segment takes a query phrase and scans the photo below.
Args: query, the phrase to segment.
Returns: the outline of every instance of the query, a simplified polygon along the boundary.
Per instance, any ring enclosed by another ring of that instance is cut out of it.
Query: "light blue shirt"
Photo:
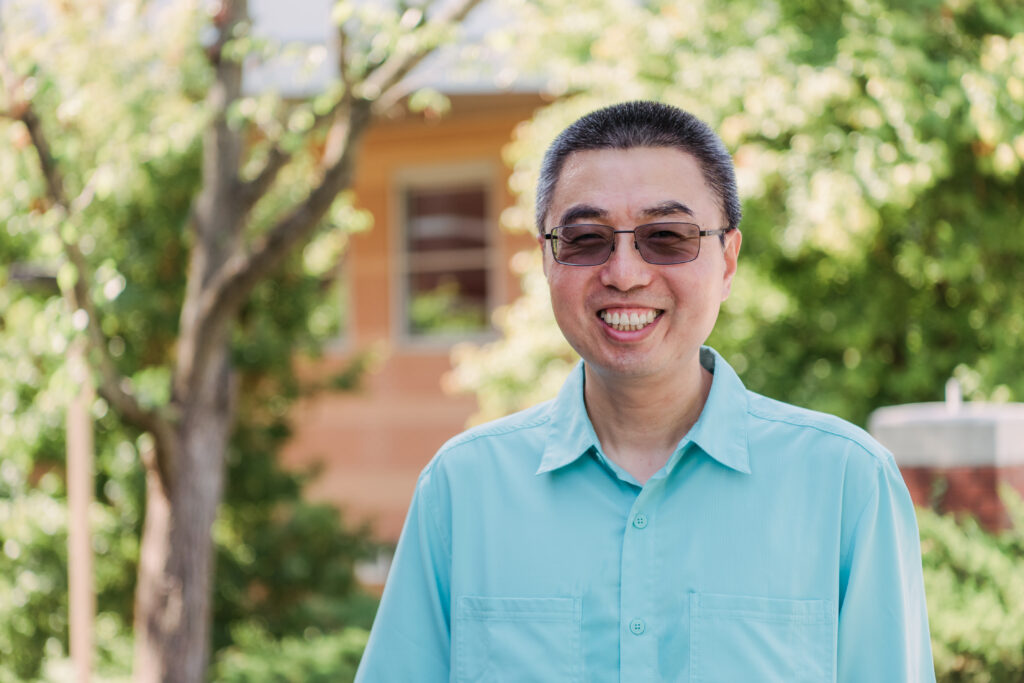
[[[715,376],[701,416],[666,464],[643,485],[604,455],[583,403],[583,364],[576,368],[555,400],[470,430],[450,440],[421,473],[357,680],[378,683],[462,681],[627,682],[679,681],[727,683],[833,681],[869,683],[934,681],[921,569],[919,538],[911,500],[891,455],[863,431],[837,418],[790,406],[747,391],[731,367],[713,350],[704,348],[700,360]]]

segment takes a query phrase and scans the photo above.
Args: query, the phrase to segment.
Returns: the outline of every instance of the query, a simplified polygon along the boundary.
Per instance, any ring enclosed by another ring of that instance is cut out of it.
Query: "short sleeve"
[[[355,681],[368,683],[391,682],[440,683],[449,679],[450,661],[450,528],[443,520],[450,520],[450,502],[435,461],[421,475],[412,500],[369,639]]]
[[[908,683],[935,682],[935,674],[931,651],[923,582],[919,535],[913,505],[906,487],[891,455],[885,453],[880,457],[864,458],[851,477],[849,518],[844,520],[841,565],[837,663],[839,682]]]

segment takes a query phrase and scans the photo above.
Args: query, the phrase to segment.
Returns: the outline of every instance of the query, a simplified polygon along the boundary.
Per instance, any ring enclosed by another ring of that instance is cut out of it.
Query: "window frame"
[[[498,170],[491,160],[472,160],[463,162],[408,166],[395,171],[392,181],[391,203],[394,241],[391,250],[391,301],[393,338],[400,347],[416,350],[431,350],[448,351],[455,343],[489,341],[497,336],[490,317],[502,298],[501,255],[498,196]],[[407,194],[412,190],[440,190],[478,185],[484,190],[485,258],[487,292],[486,305],[487,326],[478,332],[460,333],[416,334],[410,330],[408,280],[409,270]]]

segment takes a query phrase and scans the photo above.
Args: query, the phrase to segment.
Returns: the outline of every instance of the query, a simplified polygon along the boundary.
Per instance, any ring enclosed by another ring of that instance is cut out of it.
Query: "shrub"
[[[352,681],[368,637],[368,630],[356,627],[349,627],[337,632],[324,634],[312,629],[305,636],[291,636],[278,640],[264,630],[251,624],[246,624],[231,632],[235,644],[220,654],[215,665],[213,679],[219,683],[334,683]]]
[[[1020,683],[1024,678],[1024,503],[1018,495],[1006,493],[1002,496],[1012,518],[1012,528],[998,533],[985,532],[972,518],[958,520],[950,515],[940,515],[922,508],[918,514],[922,543],[922,554],[934,659],[938,683]]]

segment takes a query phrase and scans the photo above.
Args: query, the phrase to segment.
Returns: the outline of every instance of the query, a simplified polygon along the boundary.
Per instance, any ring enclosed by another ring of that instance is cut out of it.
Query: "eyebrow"
[[[559,225],[568,225],[583,220],[606,220],[609,214],[606,210],[587,204],[579,204],[569,208],[561,216]],[[689,207],[682,203],[674,200],[667,200],[642,210],[641,215],[645,218],[653,218],[666,217],[683,214],[694,218],[694,213]]]
[[[560,219],[559,225],[567,225],[575,223],[581,220],[605,220],[608,216],[608,212],[602,209],[586,204],[579,204],[571,207],[563,213]]]
[[[642,213],[645,217],[654,218],[671,216],[681,213],[694,218],[694,212],[686,205],[674,200],[669,200],[660,203],[654,206],[643,210]]]

